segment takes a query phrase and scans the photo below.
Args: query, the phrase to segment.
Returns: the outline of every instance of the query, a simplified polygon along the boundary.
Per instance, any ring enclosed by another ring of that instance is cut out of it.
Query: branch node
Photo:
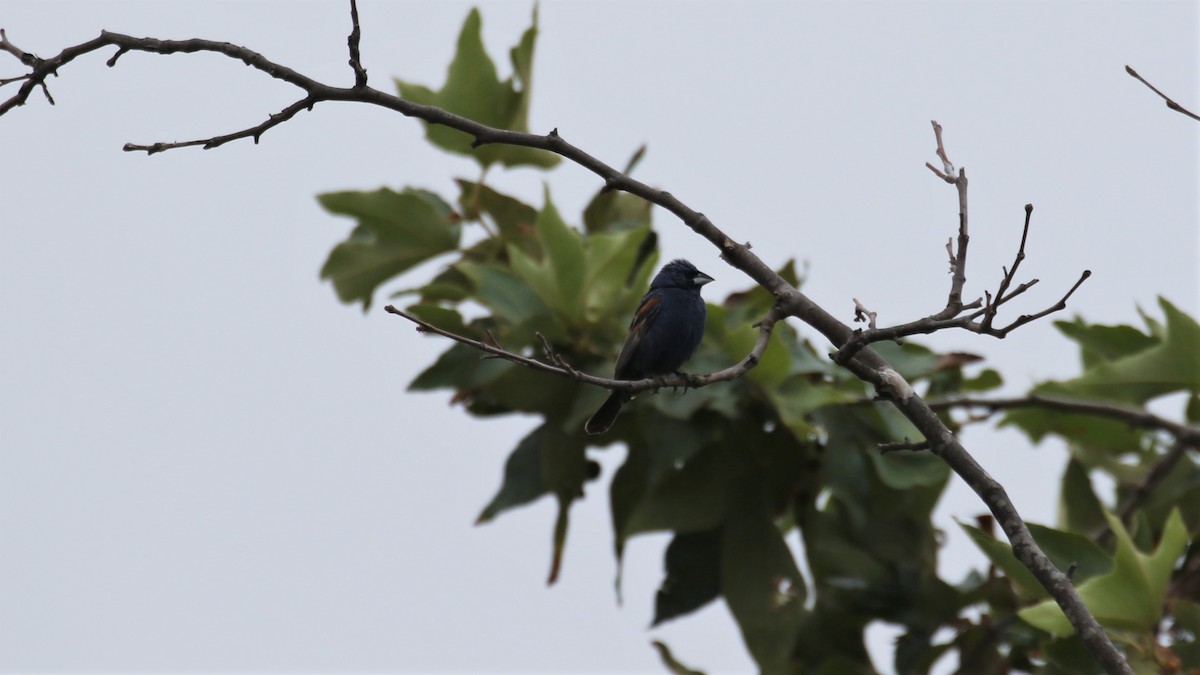
[[[856,298],[852,298],[854,305],[854,322],[864,322],[868,323],[868,328],[873,331],[876,330],[876,325],[877,313],[869,309],[865,306]]]
[[[122,46],[115,52],[113,56],[106,61],[106,65],[111,68],[111,67],[115,67],[118,59],[130,50],[126,47]]]
[[[361,32],[357,9],[356,0],[351,0],[350,5],[351,10],[352,28],[347,40],[349,52],[349,59],[348,63],[355,75],[355,89],[365,89],[367,85],[367,73],[361,64],[360,44]]]

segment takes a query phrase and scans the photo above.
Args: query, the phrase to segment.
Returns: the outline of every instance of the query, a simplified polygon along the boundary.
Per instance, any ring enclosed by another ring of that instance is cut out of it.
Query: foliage
[[[588,437],[581,428],[607,392],[501,360],[483,360],[469,347],[454,343],[410,385],[414,391],[447,390],[473,416],[525,413],[540,419],[504,464],[502,485],[479,514],[480,523],[550,494],[559,506],[549,580],[558,575],[573,503],[583,495],[598,466],[587,454],[612,444],[626,447],[625,461],[608,483],[617,566],[629,538],[648,532],[672,532],[652,622],[672,621],[723,597],[762,672],[873,673],[863,632],[875,620],[903,627],[890,668],[898,673],[926,673],[941,656],[956,651],[964,672],[1085,673],[1096,667],[1043,589],[984,524],[962,526],[993,564],[950,583],[937,575],[938,540],[930,515],[950,477],[945,463],[927,453],[880,454],[878,444],[917,435],[893,409],[871,403],[871,392],[785,323],[779,323],[758,366],[745,378],[692,391],[639,396],[604,437]],[[322,271],[342,301],[368,307],[383,284],[440,255],[443,264],[427,283],[398,292],[418,317],[459,334],[496,341],[513,352],[540,353],[540,334],[566,362],[585,372],[609,373],[629,318],[659,260],[649,204],[629,194],[599,191],[582,214],[582,229],[569,224],[546,191],[539,207],[498,192],[481,180],[458,179],[459,193],[450,198],[413,188],[321,195],[324,208],[357,221],[349,237],[333,249]],[[1064,473],[1059,523],[1031,528],[1038,542],[1061,569],[1071,567],[1085,601],[1120,640],[1139,669],[1200,668],[1197,550],[1187,539],[1200,525],[1200,467],[1188,456],[1124,522],[1114,517],[1093,489],[1092,474],[1107,474],[1116,482],[1115,510],[1122,507],[1166,450],[1161,435],[1100,418],[1034,408],[1012,411],[1003,419],[1037,441],[1051,434],[1067,440],[1073,456]],[[1168,394],[1188,392],[1188,420],[1200,418],[1200,327],[1164,300],[1165,325],[1147,318],[1148,330],[1062,321],[1058,330],[1081,347],[1084,374],[1069,381],[1043,383],[1037,392],[1140,406]],[[537,18],[512,51],[513,77],[501,83],[480,39],[481,17],[473,10],[463,26],[454,60],[441,90],[396,80],[401,95],[507,129],[526,129]],[[687,367],[699,373],[724,368],[747,354],[773,298],[753,287],[710,305],[705,341]],[[876,346],[906,377],[941,398],[997,388],[1002,378],[992,369],[968,377],[961,360],[943,358],[918,344]],[[485,169],[494,165],[551,168],[558,158],[540,151],[500,145],[471,149],[469,136],[443,127],[427,126],[428,140],[439,148],[473,157]],[[789,535],[803,538],[807,579],[784,542]],[[690,672],[660,643],[666,665],[676,672]],[[800,282],[790,262],[780,272],[794,285]],[[942,627],[953,628],[953,638],[934,640]]]

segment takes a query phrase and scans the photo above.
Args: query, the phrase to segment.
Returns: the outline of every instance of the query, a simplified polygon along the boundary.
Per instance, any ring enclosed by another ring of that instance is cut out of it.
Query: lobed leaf
[[[461,226],[449,206],[435,194],[421,190],[407,189],[400,193],[384,188],[373,192],[350,192],[326,193],[318,196],[318,202],[331,213],[354,217],[358,223],[348,238],[333,248],[321,270],[321,278],[331,280],[341,302],[362,302],[364,311],[369,308],[375,291],[382,283],[439,254],[455,250],[459,245]]]
[[[1143,633],[1152,630],[1161,618],[1164,598],[1173,569],[1188,544],[1187,532],[1179,512],[1174,512],[1168,520],[1157,549],[1153,554],[1143,554],[1136,549],[1124,525],[1113,514],[1106,515],[1116,540],[1116,549],[1112,558],[1113,566],[1109,573],[1089,579],[1078,586],[1080,596],[1099,622],[1108,628]],[[1073,629],[1056,603],[1048,600],[1018,612],[1022,619],[1040,629],[1057,636],[1073,635]]]
[[[465,20],[458,39],[455,56],[449,67],[445,83],[439,91],[398,79],[395,80],[401,97],[418,104],[435,106],[492,127],[523,132],[528,131],[528,116],[531,91],[532,59],[537,32],[537,13],[535,8],[532,23],[510,54],[514,75],[506,80],[500,81],[495,65],[483,45],[481,34],[482,19],[477,8],[472,9]],[[471,156],[483,167],[498,162],[508,167],[525,165],[547,168],[557,165],[560,157],[546,151],[512,145],[492,144],[472,149],[473,136],[454,129],[422,121],[429,141],[448,151]]]

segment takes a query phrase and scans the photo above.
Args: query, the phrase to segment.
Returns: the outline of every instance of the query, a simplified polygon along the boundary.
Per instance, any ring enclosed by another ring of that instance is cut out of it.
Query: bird
[[[687,260],[675,259],[665,265],[656,275],[634,314],[623,346],[616,361],[613,379],[634,380],[674,373],[690,358],[702,340],[706,318],[706,307],[700,293],[701,287],[714,280]],[[625,402],[633,397],[628,391],[612,391],[606,401],[585,424],[587,434],[602,434],[611,427]]]

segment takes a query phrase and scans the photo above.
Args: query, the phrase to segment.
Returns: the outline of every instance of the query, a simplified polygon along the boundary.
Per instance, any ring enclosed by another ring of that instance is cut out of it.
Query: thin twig
[[[1033,209],[1033,204],[1026,204],[1024,224],[1020,244],[1011,268],[1005,269],[1002,279],[995,294],[994,300],[989,297],[983,319],[982,324],[984,328],[990,328],[1000,305],[1007,301],[1005,294],[1013,279],[1021,262],[1025,259],[1025,251]],[[1026,289],[1022,288],[1015,293],[1022,292]]]
[[[1185,456],[1189,445],[1183,442],[1177,441],[1151,468],[1143,480],[1136,485],[1129,497],[1120,507],[1117,511],[1118,517],[1124,522],[1128,522],[1134,511],[1141,507],[1149,496],[1166,477],[1179,461]]]
[[[415,324],[420,332],[433,333],[472,347],[492,357],[503,359],[536,370],[558,375],[584,383],[602,387],[607,389],[638,392],[663,388],[699,388],[715,383],[737,379],[756,366],[767,349],[774,326],[785,314],[778,304],[772,307],[764,318],[755,324],[758,331],[758,337],[751,351],[738,363],[722,370],[706,374],[686,374],[678,373],[635,380],[624,380],[596,377],[575,369],[564,360],[541,334],[537,335],[550,362],[541,361],[504,349],[493,336],[484,340],[477,340],[439,327],[391,305],[387,305],[384,311],[404,318]]]
[[[1200,426],[1192,426],[1175,422],[1141,409],[1127,407],[1115,404],[1048,396],[1037,394],[1021,397],[996,399],[960,397],[928,402],[933,410],[965,409],[986,411],[989,415],[1008,410],[1024,408],[1041,408],[1062,412],[1090,415],[1123,422],[1134,428],[1163,431],[1171,435],[1178,442],[1191,447],[1200,447]]]
[[[854,318],[854,322],[867,322],[869,330],[875,330],[877,327],[876,323],[877,317],[877,313],[868,309],[856,298],[852,298],[855,306]]]
[[[860,330],[835,353],[834,360],[840,364],[851,358],[866,345],[880,341],[895,340],[911,335],[932,333],[937,331],[955,328],[1003,339],[1015,329],[1055,312],[1065,309],[1069,298],[1092,273],[1088,270],[1083,271],[1081,276],[1059,301],[1040,312],[1020,316],[1010,324],[1002,328],[994,327],[993,322],[1001,306],[1024,293],[1038,283],[1039,279],[1033,279],[1009,290],[1020,264],[1027,257],[1025,252],[1033,207],[1031,203],[1025,206],[1025,219],[1020,244],[1011,268],[1003,268],[1003,275],[995,294],[985,291],[985,299],[978,299],[968,304],[960,304],[956,313],[947,316],[950,305],[942,312],[910,322],[889,327]],[[955,260],[951,243],[947,243],[947,249],[950,253],[953,267]],[[960,250],[965,250],[966,240],[960,239]],[[960,314],[967,310],[977,310],[967,315]]]
[[[958,250],[954,250],[951,243],[947,242],[947,250],[951,263],[952,280],[946,307],[933,317],[937,320],[949,319],[959,314],[963,308],[962,293],[966,280],[967,253],[969,241],[967,189],[968,181],[964,167],[956,168],[949,159],[945,149],[942,133],[942,126],[936,121],[931,121],[937,145],[936,154],[941,159],[944,170],[940,171],[931,164],[926,162],[927,167],[946,182],[955,186],[959,203]]]
[[[1143,78],[1133,69],[1126,64],[1125,71],[1130,75],[1141,82],[1164,100],[1168,108],[1185,115],[1195,120],[1200,121],[1200,117],[1183,107],[1151,84]]]
[[[1074,284],[1057,303],[1037,313],[1030,315],[1023,315],[1019,317],[1006,327],[985,331],[1000,338],[1004,337],[1012,331],[1021,326],[1066,308],[1068,300],[1073,294],[1091,275],[1091,270],[1084,270],[1079,278]]]
[[[228,134],[209,138],[178,142],[158,142],[147,145],[127,143],[122,147],[125,152],[138,151],[143,151],[150,155],[168,150],[186,147],[199,146],[206,150],[215,148],[229,142],[244,138],[251,138],[257,146],[262,135],[268,130],[289,120],[302,110],[311,110],[316,101],[310,98],[306,98],[293,103],[277,113],[270,115],[266,121],[253,127]]]
[[[355,88],[361,89],[366,87],[368,83],[367,72],[361,63],[360,46],[361,33],[356,0],[350,0],[350,8],[352,24],[352,30],[348,36],[349,64],[355,75]]]

